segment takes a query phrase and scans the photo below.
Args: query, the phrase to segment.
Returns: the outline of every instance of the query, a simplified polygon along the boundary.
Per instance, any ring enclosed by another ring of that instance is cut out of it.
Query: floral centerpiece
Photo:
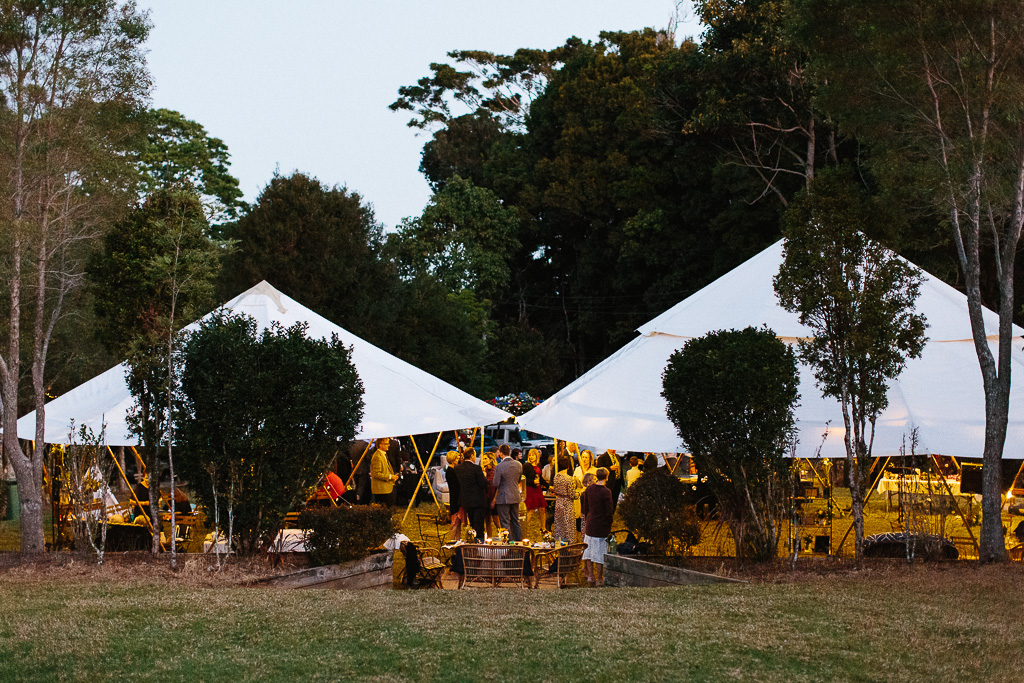
[[[522,415],[537,406],[542,401],[524,392],[517,394],[509,394],[504,396],[488,399],[487,402],[514,415]]]

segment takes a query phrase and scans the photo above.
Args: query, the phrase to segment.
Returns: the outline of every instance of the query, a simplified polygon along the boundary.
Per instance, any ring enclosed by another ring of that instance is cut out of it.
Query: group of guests
[[[469,524],[478,539],[482,540],[496,521],[498,526],[508,530],[510,541],[520,542],[523,537],[519,513],[521,498],[521,483],[524,477],[524,470],[529,470],[536,474],[528,462],[526,468],[507,444],[502,444],[496,453],[484,453],[481,466],[476,463],[477,453],[471,448],[448,452],[445,457],[447,466],[445,473],[451,513],[451,530],[453,541],[461,538],[463,524]],[[541,494],[541,507],[543,507],[543,494]]]
[[[347,458],[338,458],[338,474],[343,481],[351,476],[352,484],[346,496],[347,500],[359,504],[374,503],[391,506],[408,502],[414,494],[420,478],[420,470],[413,455],[401,445],[397,439],[381,438],[371,442],[354,442]]]
[[[496,452],[484,453],[477,464],[478,454],[473,448],[449,451],[445,456],[446,466],[443,475],[446,485],[451,513],[451,539],[461,539],[463,526],[468,525],[479,540],[490,533],[494,524],[507,530],[511,541],[521,541],[523,536],[519,513],[520,504],[525,504],[527,528],[537,515],[547,532],[545,490],[554,496],[554,517],[551,531],[555,539],[567,543],[576,542],[581,534],[587,547],[583,558],[588,581],[600,585],[603,581],[603,564],[615,510],[620,494],[639,477],[643,470],[657,468],[657,458],[650,454],[644,463],[636,455],[625,460],[609,449],[596,458],[590,450],[579,450],[575,444],[560,442],[556,455],[543,454],[537,449],[529,449],[523,462],[520,450],[502,444]]]

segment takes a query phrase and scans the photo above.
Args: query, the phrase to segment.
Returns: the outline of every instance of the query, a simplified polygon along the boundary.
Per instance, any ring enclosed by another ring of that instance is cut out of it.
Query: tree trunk
[[[41,463],[41,456],[30,458],[25,455],[17,443],[16,428],[11,432],[11,438],[15,443],[16,450],[12,452],[8,441],[8,452],[13,455],[10,459],[18,483],[20,524],[21,552],[27,554],[39,554],[45,551],[45,539],[43,531],[42,468],[34,466],[37,461]],[[5,429],[5,440],[8,433]]]
[[[160,535],[161,525],[159,511],[159,475],[157,458],[154,457],[149,470],[149,500],[150,516],[153,532],[151,546],[151,551],[154,555],[160,552]]]

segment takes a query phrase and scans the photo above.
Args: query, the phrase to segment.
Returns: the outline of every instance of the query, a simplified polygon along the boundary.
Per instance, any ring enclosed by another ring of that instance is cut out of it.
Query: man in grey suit
[[[494,470],[493,485],[496,489],[495,506],[501,526],[509,531],[509,540],[517,542],[522,540],[522,533],[519,516],[520,492],[519,484],[522,477],[522,464],[511,457],[509,448],[506,443],[499,447],[499,454],[503,457]]]

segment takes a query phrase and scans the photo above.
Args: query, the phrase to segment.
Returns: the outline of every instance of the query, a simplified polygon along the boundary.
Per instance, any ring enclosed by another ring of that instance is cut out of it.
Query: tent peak
[[[244,300],[249,297],[256,296],[264,296],[269,298],[273,302],[279,313],[283,314],[288,312],[288,308],[284,305],[282,293],[265,280],[262,281],[242,293],[230,301],[224,304],[223,308],[228,309],[234,309]]]

